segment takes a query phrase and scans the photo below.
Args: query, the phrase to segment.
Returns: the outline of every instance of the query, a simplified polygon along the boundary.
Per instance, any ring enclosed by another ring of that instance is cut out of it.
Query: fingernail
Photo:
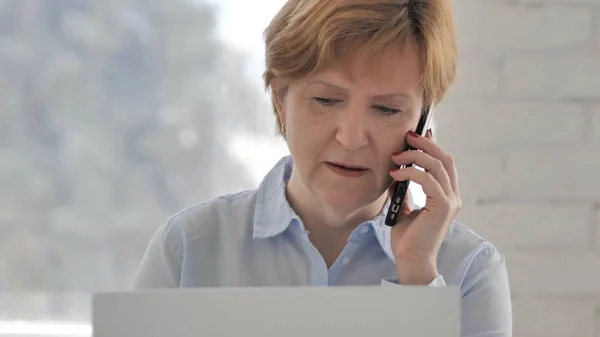
[[[409,131],[408,134],[411,138],[412,137],[416,138],[420,137],[418,134],[412,131]]]
[[[432,130],[431,128],[427,130],[427,133],[429,137],[433,139],[433,135]]]
[[[393,156],[397,156],[401,154],[403,152],[395,152],[391,155]]]

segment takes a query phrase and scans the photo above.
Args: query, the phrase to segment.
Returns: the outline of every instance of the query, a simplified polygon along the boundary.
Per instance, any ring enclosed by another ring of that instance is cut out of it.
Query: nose
[[[337,141],[349,151],[355,151],[365,147],[368,143],[368,135],[366,126],[365,113],[360,109],[353,107],[348,107],[348,109],[339,115],[338,129],[336,135]]]

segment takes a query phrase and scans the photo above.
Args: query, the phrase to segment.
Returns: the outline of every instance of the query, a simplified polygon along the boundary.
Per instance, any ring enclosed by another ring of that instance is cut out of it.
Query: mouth
[[[342,163],[336,162],[327,162],[327,164],[333,166],[337,168],[353,171],[365,171],[369,169],[363,167],[350,165]]]
[[[366,173],[368,169],[364,167],[347,164],[343,163],[335,162],[326,162],[327,166],[334,172],[340,175],[347,177],[359,177]]]

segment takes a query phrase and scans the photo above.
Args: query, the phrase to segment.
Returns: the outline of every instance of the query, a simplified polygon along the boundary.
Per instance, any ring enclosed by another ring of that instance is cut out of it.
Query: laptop
[[[274,337],[340,336],[349,337],[383,336],[424,337],[459,337],[459,292],[457,288],[409,287],[285,287],[281,288],[211,288],[156,290],[125,292],[99,293],[94,296],[92,308],[93,337],[224,337],[247,336]]]

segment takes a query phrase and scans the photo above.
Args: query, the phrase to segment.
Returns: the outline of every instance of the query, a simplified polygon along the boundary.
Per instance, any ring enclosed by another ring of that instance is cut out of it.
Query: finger
[[[440,160],[444,167],[450,179],[450,185],[455,195],[459,195],[459,190],[458,177],[453,158],[438,146],[433,140],[432,132],[429,129],[428,134],[429,137],[422,137],[418,134],[409,132],[407,139],[408,144],[412,147],[420,150]]]
[[[399,165],[409,165],[413,163],[422,168],[427,172],[429,172],[437,180],[447,196],[450,196],[454,194],[450,178],[443,163],[438,159],[427,153],[414,150],[406,151],[392,157],[393,162]]]
[[[432,198],[436,200],[442,201],[442,200],[446,201],[447,197],[443,189],[437,180],[433,176],[431,173],[422,171],[412,167],[401,168],[401,169],[390,172],[390,175],[395,179],[399,181],[409,180],[414,182],[420,184],[424,192],[428,198]]]
[[[444,166],[449,177],[451,183],[452,189],[457,197],[461,196],[460,195],[459,190],[458,176],[455,164],[453,158],[447,154],[448,159]],[[434,138],[432,129],[431,128],[427,130],[426,135],[427,138],[432,140],[435,144],[435,138]]]

